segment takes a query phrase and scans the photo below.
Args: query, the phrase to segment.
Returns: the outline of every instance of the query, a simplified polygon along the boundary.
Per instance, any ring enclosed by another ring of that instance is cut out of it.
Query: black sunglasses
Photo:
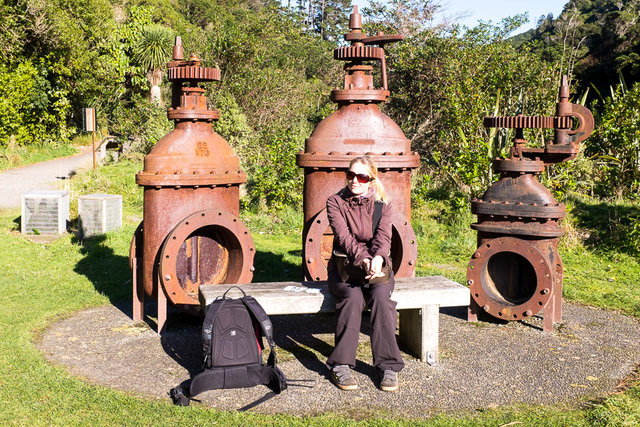
[[[372,178],[365,174],[357,174],[350,170],[346,172],[346,177],[348,181],[352,181],[354,177],[357,177],[357,181],[360,183],[368,183],[371,179]]]

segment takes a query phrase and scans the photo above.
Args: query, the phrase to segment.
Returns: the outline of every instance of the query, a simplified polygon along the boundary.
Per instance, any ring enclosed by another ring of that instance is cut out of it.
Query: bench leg
[[[418,309],[413,309],[399,310],[400,314],[400,340],[403,346],[408,349],[410,353],[417,357],[422,361],[434,366],[438,364],[438,342],[439,320],[439,305],[428,305]]]
[[[554,321],[558,323],[562,322],[562,297],[563,279],[562,274],[557,281],[557,284],[555,288],[555,292],[554,296],[555,300]]]

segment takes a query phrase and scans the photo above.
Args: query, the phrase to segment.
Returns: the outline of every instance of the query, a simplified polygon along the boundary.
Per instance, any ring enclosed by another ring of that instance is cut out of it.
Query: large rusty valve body
[[[167,301],[183,310],[194,313],[199,312],[198,289],[199,284],[246,283],[252,280],[255,248],[250,234],[239,218],[239,186],[246,181],[246,175],[240,169],[239,159],[224,139],[212,130],[212,121],[219,119],[218,111],[208,109],[204,89],[197,87],[198,82],[220,80],[219,69],[202,67],[198,58],[193,56],[187,61],[183,60],[181,41],[178,36],[174,50],[173,61],[168,64],[168,78],[172,83],[172,104],[167,116],[175,122],[174,130],[159,140],[144,160],[144,169],[136,175],[136,182],[144,188],[144,219],[133,238],[130,255],[134,276],[134,320],[142,320],[142,302],[144,294],[157,296],[159,302],[158,329],[162,329],[166,312],[162,312],[162,303]]]
[[[502,320],[520,320],[544,311],[543,329],[549,332],[562,317],[562,295],[563,265],[557,249],[559,237],[565,233],[559,222],[566,216],[565,206],[557,202],[549,190],[536,179],[548,165],[573,159],[578,154],[581,142],[591,134],[594,124],[591,112],[582,105],[568,103],[569,89],[565,75],[561,84],[555,117],[515,116],[511,117],[486,117],[484,123],[486,127],[512,128],[516,130],[514,142],[509,158],[495,158],[493,167],[502,176],[478,199],[472,200],[472,213],[477,215],[478,221],[470,226],[478,232],[478,247],[468,264],[467,277],[472,297],[468,319],[475,321],[480,310]],[[554,139],[543,148],[527,148],[523,135],[523,128],[554,128]]]
[[[373,158],[379,168],[379,175],[396,208],[396,213],[393,222],[392,255],[394,271],[398,277],[408,277],[414,274],[417,251],[416,237],[410,224],[411,213],[410,208],[411,170],[419,167],[419,156],[410,150],[410,143],[396,123],[380,111],[378,104],[385,101],[388,96],[384,44],[403,39],[398,35],[384,35],[368,36],[362,31],[361,16],[355,6],[350,18],[350,32],[344,36],[352,45],[334,49],[334,59],[346,61],[344,88],[331,91],[331,99],[338,104],[338,110],[319,123],[305,143],[305,151],[297,154],[297,166],[304,168],[304,206],[303,257],[304,275],[307,280],[327,280],[327,263],[331,253],[333,238],[328,222],[325,208],[327,199],[345,185],[346,172],[350,161],[356,156],[368,155]],[[374,87],[373,66],[363,64],[364,61],[379,61],[381,65],[381,88]]]

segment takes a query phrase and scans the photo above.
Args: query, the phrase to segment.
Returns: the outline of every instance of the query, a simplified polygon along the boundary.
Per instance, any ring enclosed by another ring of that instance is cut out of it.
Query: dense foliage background
[[[332,59],[332,51],[346,30],[351,2],[344,0],[304,0],[282,3],[271,0],[131,0],[5,0],[0,6],[0,148],[4,154],[17,147],[67,144],[80,133],[82,107],[96,107],[102,133],[116,134],[133,153],[145,154],[172,126],[165,114],[170,91],[163,73],[175,35],[181,35],[187,54],[194,53],[222,70],[222,81],[209,88],[210,102],[222,112],[215,129],[233,145],[250,177],[244,206],[276,208],[300,203],[301,173],[293,159],[316,124],[336,107],[327,99],[331,88],[341,85],[341,64]],[[496,178],[490,169],[491,159],[506,150],[513,135],[483,129],[482,116],[497,114],[552,114],[560,75],[570,75],[575,102],[585,102],[595,112],[597,131],[585,144],[584,155],[575,161],[551,169],[545,179],[560,196],[573,191],[597,198],[637,198],[640,183],[638,97],[640,25],[638,0],[570,0],[559,17],[541,17],[535,30],[509,38],[527,17],[518,16],[468,29],[440,18],[441,5],[436,0],[374,1],[364,13],[367,31],[400,32],[406,40],[388,48],[392,97],[384,108],[412,140],[413,148],[420,153],[424,165],[416,177],[416,200],[427,197],[434,188],[445,189],[454,205],[463,208],[471,197],[477,196]],[[526,136],[536,145],[551,135],[532,131]]]

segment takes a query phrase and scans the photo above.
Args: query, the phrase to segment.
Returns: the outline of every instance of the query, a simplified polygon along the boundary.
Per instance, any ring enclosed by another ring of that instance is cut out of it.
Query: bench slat
[[[329,312],[335,311],[335,299],[328,289],[326,280],[317,282],[266,282],[237,285],[258,301],[269,315]],[[469,305],[470,297],[468,288],[442,276],[428,276],[426,277],[398,278],[391,298],[396,301],[398,310],[420,308],[427,305],[450,306],[464,306]],[[235,285],[201,285],[199,294],[201,303],[205,308],[214,300],[219,297],[230,287]],[[293,287],[297,290],[319,290],[319,293],[284,291],[287,286]],[[240,292],[232,289],[227,296],[238,297]]]

